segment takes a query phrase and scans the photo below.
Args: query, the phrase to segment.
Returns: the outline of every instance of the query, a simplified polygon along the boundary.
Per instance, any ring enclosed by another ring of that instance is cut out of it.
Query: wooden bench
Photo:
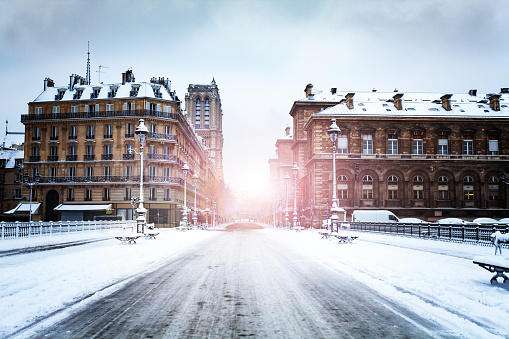
[[[474,257],[473,263],[478,265],[483,268],[493,273],[497,273],[490,279],[490,284],[494,284],[498,283],[497,278],[502,277],[504,283],[509,283],[509,278],[503,272],[509,272],[509,261],[503,258],[487,257]]]
[[[136,240],[142,236],[116,236],[115,238],[121,241],[123,245],[124,244],[136,244]]]
[[[358,238],[358,236],[351,236],[343,234],[340,234],[336,232],[334,232],[330,235],[336,237],[339,241],[339,243],[345,243],[350,242]]]

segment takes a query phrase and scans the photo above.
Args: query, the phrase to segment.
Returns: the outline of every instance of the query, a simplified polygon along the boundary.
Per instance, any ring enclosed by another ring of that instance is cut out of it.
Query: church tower
[[[188,116],[191,120],[196,132],[203,140],[209,152],[209,156],[215,166],[217,179],[224,180],[223,171],[223,142],[224,142],[222,130],[222,110],[221,101],[218,88],[214,78],[210,85],[206,85],[190,84],[187,91],[185,101],[185,105]]]

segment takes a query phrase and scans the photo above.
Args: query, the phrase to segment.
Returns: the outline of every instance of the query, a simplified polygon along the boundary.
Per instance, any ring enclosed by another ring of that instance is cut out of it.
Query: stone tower
[[[221,101],[218,88],[214,78],[212,81],[210,85],[206,85],[190,84],[187,91],[185,101],[185,105],[187,113],[196,132],[202,139],[209,152],[209,156],[215,166],[217,179],[223,180],[223,142],[224,142],[222,130],[222,110]]]

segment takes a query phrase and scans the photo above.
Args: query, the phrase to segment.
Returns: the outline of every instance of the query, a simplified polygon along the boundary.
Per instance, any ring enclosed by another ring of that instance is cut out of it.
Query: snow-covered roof
[[[20,146],[24,144],[24,132],[7,132],[0,146],[3,148],[17,148],[17,146]]]
[[[5,167],[3,168],[15,168],[15,164],[16,160],[23,160],[24,158],[24,151],[22,150],[1,150],[0,148],[0,159],[5,159]]]
[[[509,93],[500,93],[500,111],[495,111],[490,107],[489,98],[492,94],[452,94],[450,98],[450,110],[446,110],[442,105],[442,97],[448,94],[440,93],[409,93],[387,92],[344,92],[330,93],[319,92],[297,102],[337,102],[338,104],[325,109],[313,116],[364,116],[391,117],[462,118],[480,118],[484,119],[497,118],[509,118]],[[402,109],[398,110],[395,105],[394,96],[400,94]],[[353,108],[347,106],[347,94],[352,94]]]
[[[92,99],[114,99],[137,98],[141,97],[146,98],[160,99],[170,101],[175,101],[174,96],[164,85],[148,82],[125,82],[127,83],[80,85],[75,85],[73,89],[69,89],[69,86],[57,87],[47,87],[33,102],[67,101],[89,101]],[[112,89],[116,89],[116,95],[113,97],[109,97],[108,94]],[[100,89],[98,96],[95,98],[90,98],[96,89]],[[138,91],[137,96],[131,96],[131,91],[134,89]],[[59,92],[63,92],[63,96],[57,101],[55,97],[59,95]],[[77,95],[81,91],[81,96]]]

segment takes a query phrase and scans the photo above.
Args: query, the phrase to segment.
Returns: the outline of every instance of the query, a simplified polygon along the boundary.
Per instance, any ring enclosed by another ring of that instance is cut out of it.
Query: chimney
[[[291,129],[288,125],[285,129],[286,135],[286,137],[290,136],[290,129]]]
[[[394,101],[394,105],[398,111],[403,109],[402,105],[402,101],[403,93],[399,93],[393,96]]]
[[[306,98],[310,97],[311,95],[312,97],[312,90],[313,86],[312,84],[308,84],[306,87],[304,92],[306,93]]]
[[[450,111],[451,109],[450,99],[452,96],[452,94],[447,94],[445,95],[444,95],[440,98],[442,102],[442,106],[446,111]]]
[[[356,93],[348,93],[346,96],[346,102],[347,106],[349,109],[353,109],[354,107],[353,102],[353,98],[355,94]]]
[[[49,78],[45,78],[44,83],[44,90],[45,90],[49,87],[54,87],[54,82],[53,80]]]
[[[333,95],[337,93],[337,88],[331,88],[331,94]]]
[[[472,89],[470,90],[469,91],[469,95],[472,96],[476,96],[477,94],[477,89]]]
[[[122,73],[122,84],[128,83],[130,82],[134,82],[135,80],[134,75],[131,69],[128,69],[126,72]]]
[[[500,111],[500,95],[496,94],[491,94],[489,97],[489,103],[492,110],[496,111]]]
[[[501,88],[501,91],[499,91],[503,94],[508,94],[509,92],[509,88]]]

